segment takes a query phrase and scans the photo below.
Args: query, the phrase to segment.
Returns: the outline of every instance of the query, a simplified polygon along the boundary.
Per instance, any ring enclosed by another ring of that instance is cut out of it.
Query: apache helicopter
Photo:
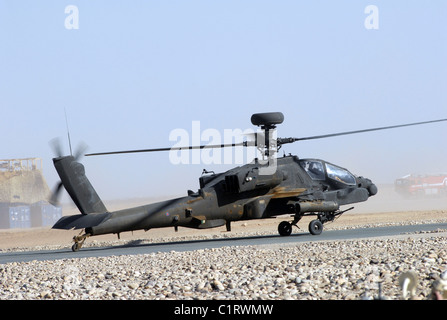
[[[275,153],[285,144],[306,140],[317,139],[445,121],[445,119],[345,132],[300,138],[273,138],[276,126],[284,121],[282,112],[254,113],[251,118],[252,125],[260,127],[261,131],[255,135],[255,140],[229,144],[118,151],[85,154],[91,156],[144,152],[233,147],[239,146],[256,147],[263,152],[263,160],[255,158],[252,162],[221,173],[207,173],[199,178],[200,189],[196,192],[189,190],[187,196],[113,212],[109,212],[86,176],[84,167],[78,160],[80,153],[74,156],[62,156],[59,149],[58,156],[52,160],[61,180],[49,202],[55,203],[63,185],[81,214],[62,217],[54,224],[53,229],[85,229],[85,233],[74,237],[72,251],[79,251],[87,237],[111,233],[119,236],[121,232],[166,227],[184,227],[200,229],[219,227],[225,225],[227,231],[231,231],[231,221],[272,218],[282,215],[292,216],[294,220],[279,222],[278,231],[281,236],[289,236],[294,226],[305,216],[316,216],[308,225],[309,232],[314,235],[319,235],[323,230],[323,224],[333,220],[353,207],[341,211],[340,206],[366,201],[371,196],[377,194],[378,188],[370,179],[355,175],[344,168],[320,159],[301,159],[294,155],[275,157]]]

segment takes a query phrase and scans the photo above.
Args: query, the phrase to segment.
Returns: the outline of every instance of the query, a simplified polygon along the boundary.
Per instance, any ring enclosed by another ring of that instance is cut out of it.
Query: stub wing
[[[108,219],[110,217],[110,213],[94,213],[86,215],[83,214],[61,217],[52,228],[55,229],[63,229],[67,230],[74,229],[80,229],[92,227],[96,226]]]

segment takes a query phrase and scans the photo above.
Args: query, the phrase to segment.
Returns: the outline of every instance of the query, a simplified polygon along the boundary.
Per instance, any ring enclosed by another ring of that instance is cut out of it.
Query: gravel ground
[[[418,276],[415,299],[431,299],[432,284],[447,267],[447,234],[444,229],[434,233],[428,234],[402,236],[398,238],[348,241],[322,242],[318,241],[295,245],[230,247],[183,252],[160,253],[143,255],[37,261],[4,264],[0,265],[0,299],[140,299],[292,299],[330,299],[343,300],[372,298],[378,295],[380,283],[382,295],[390,299],[402,299],[402,293],[397,280],[402,273],[413,270]]]

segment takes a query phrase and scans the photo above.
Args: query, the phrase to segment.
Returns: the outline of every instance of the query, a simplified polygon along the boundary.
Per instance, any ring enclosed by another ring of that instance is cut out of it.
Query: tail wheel
[[[278,226],[278,231],[281,236],[289,236],[292,232],[292,227],[291,223],[290,223],[286,221],[282,221]]]
[[[82,235],[82,230],[80,234],[81,235],[75,236],[73,237],[74,245],[73,243],[72,250],[74,252],[76,252],[80,250],[83,244],[87,237],[91,236],[90,235],[89,233],[86,233]]]
[[[82,245],[79,243],[74,243],[72,246],[72,251],[75,252],[79,251]]]
[[[309,224],[309,232],[313,235],[318,235],[322,233],[323,229],[323,225],[321,221],[317,220],[312,220]]]

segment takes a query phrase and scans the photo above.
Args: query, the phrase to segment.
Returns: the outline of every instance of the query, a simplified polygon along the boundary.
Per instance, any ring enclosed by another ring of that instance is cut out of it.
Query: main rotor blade
[[[299,138],[286,138],[289,139],[293,139],[293,141],[289,141],[287,142],[292,142],[306,140],[318,139],[332,137],[344,135],[354,134],[381,130],[397,128],[402,127],[412,126],[426,124],[447,121],[447,119],[440,119],[438,120],[434,120],[421,122],[413,123],[398,125],[382,127],[367,129],[352,131],[343,132],[331,134],[322,135],[314,136]]]
[[[252,141],[244,141],[244,142],[228,144],[194,146],[172,147],[163,148],[147,149],[128,150],[107,152],[93,153],[86,154],[85,156],[112,155],[117,154],[135,153],[150,152],[169,151],[192,150],[198,149],[219,148],[229,147],[244,146],[256,146],[256,142]],[[440,119],[428,121],[405,124],[381,127],[366,129],[351,131],[322,135],[305,137],[299,138],[278,138],[277,143],[279,146],[283,144],[292,143],[298,141],[326,138],[345,135],[376,131],[396,128],[419,125],[440,122],[447,121],[447,119]]]
[[[137,153],[148,152],[171,151],[190,150],[199,149],[218,148],[231,147],[242,146],[246,146],[249,144],[245,141],[243,141],[245,142],[228,144],[212,145],[191,146],[177,147],[160,148],[150,149],[127,150],[121,151],[104,152],[98,153],[93,153],[87,154],[84,156],[88,156],[109,155],[116,154]]]

